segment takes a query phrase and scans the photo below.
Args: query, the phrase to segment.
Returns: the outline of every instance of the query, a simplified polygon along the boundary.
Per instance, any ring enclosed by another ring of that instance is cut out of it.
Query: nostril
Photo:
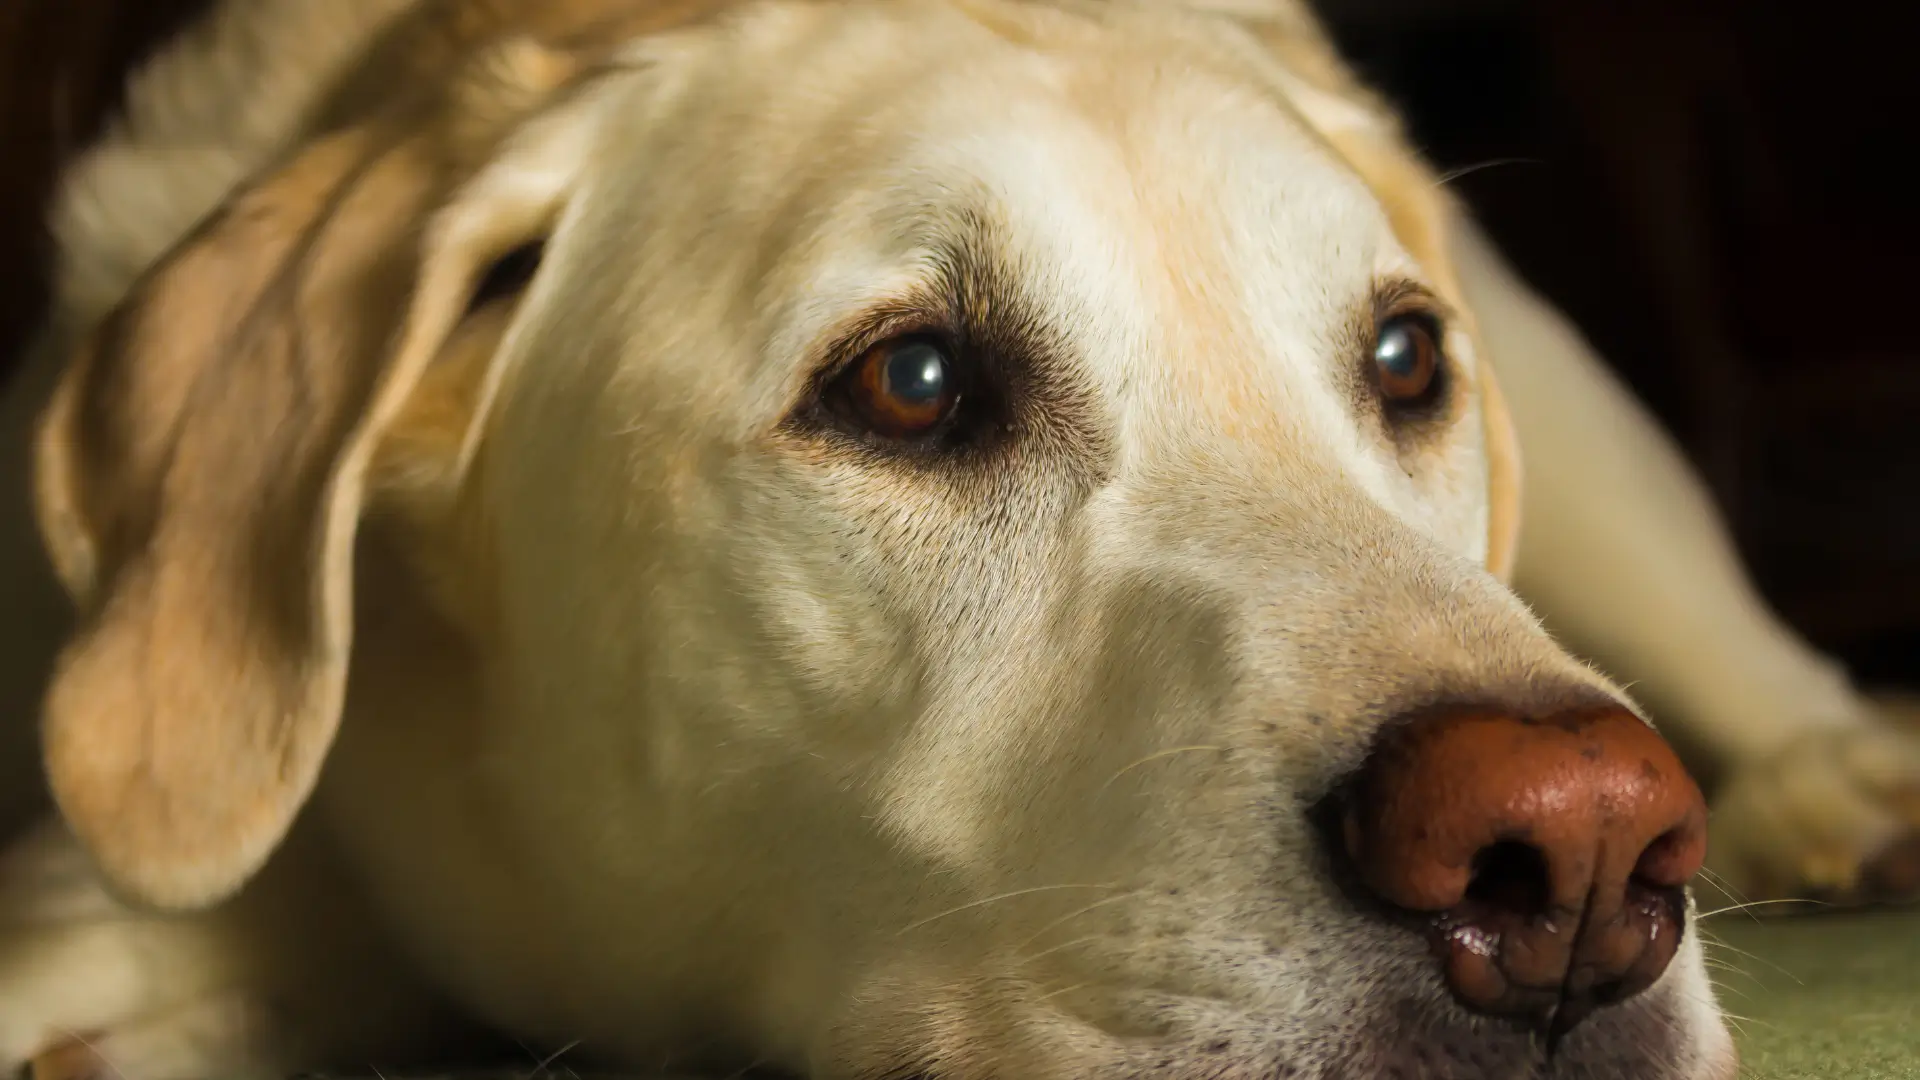
[[[1573,708],[1539,718],[1465,707],[1423,713],[1387,730],[1360,772],[1341,789],[1336,848],[1368,901],[1423,924],[1457,1000],[1475,1011],[1562,1033],[1596,1008],[1623,1000],[1653,985],[1671,962],[1685,933],[1685,884],[1699,868],[1706,842],[1705,801],[1669,746],[1638,716],[1619,706]]]
[[[1498,842],[1479,851],[1472,861],[1472,875],[1466,888],[1466,899],[1485,908],[1529,918],[1543,914],[1547,909],[1550,897],[1549,867],[1545,856],[1539,849],[1523,842],[1508,840]]]
[[[1647,888],[1656,890],[1677,888],[1684,885],[1691,877],[1699,861],[1695,852],[1689,850],[1698,844],[1697,839],[1680,826],[1667,831],[1648,844],[1636,862],[1631,874],[1631,881]]]

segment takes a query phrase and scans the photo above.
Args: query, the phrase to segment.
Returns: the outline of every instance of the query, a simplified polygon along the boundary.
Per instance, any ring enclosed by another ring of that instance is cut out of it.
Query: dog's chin
[[[1279,1075],[1346,1080],[1711,1080],[1732,1080],[1737,1074],[1737,1056],[1717,1015],[1690,1009],[1674,990],[1649,992],[1591,1017],[1556,1042],[1499,1022],[1475,1021],[1445,1014],[1455,1010],[1422,1009],[1406,1004],[1375,1012],[1372,1024],[1331,1060],[1317,1068]]]
[[[1157,1023],[1086,1023],[1055,1014],[1018,1018],[1018,1010],[947,1014],[934,1025],[940,1032],[911,1050],[853,1055],[846,1071],[865,1080],[997,1080],[1014,1076],[1048,1080],[1734,1080],[1738,1060],[1717,1013],[1690,1007],[1682,992],[1670,983],[1592,1016],[1555,1043],[1502,1022],[1473,1018],[1449,1002],[1423,997],[1363,1004],[1306,1024],[1297,1016],[1266,1017],[1205,999],[1165,998],[1152,1007]]]

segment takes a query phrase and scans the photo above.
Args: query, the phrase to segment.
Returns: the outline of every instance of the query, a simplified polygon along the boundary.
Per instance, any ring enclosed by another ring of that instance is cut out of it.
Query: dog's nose
[[[1342,824],[1346,848],[1367,888],[1395,907],[1434,916],[1430,925],[1449,985],[1464,1004],[1482,1013],[1508,1017],[1559,1035],[1597,1008],[1626,998],[1650,986],[1668,966],[1684,934],[1686,913],[1683,886],[1700,867],[1705,853],[1706,808],[1700,791],[1665,741],[1632,712],[1610,704],[1531,718],[1488,709],[1460,708],[1431,713],[1396,726],[1382,741],[1348,793]]]

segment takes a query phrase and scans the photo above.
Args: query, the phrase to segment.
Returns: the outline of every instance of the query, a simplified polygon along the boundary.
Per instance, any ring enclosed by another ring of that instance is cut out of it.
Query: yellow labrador
[[[22,835],[0,866],[0,1067],[170,1080],[442,1053],[464,1018],[626,1068],[770,1066],[821,1078],[1725,1078],[1736,1068],[1684,887],[1702,861],[1707,808],[1685,769],[1616,685],[1557,645],[1503,578],[1644,695],[1727,780],[1715,854],[1743,888],[1854,887],[1903,831],[1899,795],[1920,769],[1837,672],[1762,609],[1679,459],[1568,328],[1503,268],[1295,4],[1104,0],[232,0],[136,81],[129,120],[71,172],[56,224],[64,261],[59,306],[28,379],[7,405],[5,718],[36,716],[60,819]]]

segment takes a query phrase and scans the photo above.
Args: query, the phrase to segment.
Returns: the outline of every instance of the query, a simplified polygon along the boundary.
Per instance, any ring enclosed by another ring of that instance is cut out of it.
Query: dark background
[[[1707,478],[1764,590],[1789,619],[1869,681],[1920,684],[1920,231],[1913,148],[1920,97],[1915,51],[1920,20],[1896,7],[1780,0],[1320,0],[1356,64],[1404,110],[1417,143],[1453,180],[1524,273],[1574,318],[1680,439]],[[40,227],[49,181],[60,159],[83,145],[116,106],[123,72],[206,0],[0,0],[0,372],[6,371],[44,302],[46,241]]]
[[[1322,0],[1351,58],[1401,106],[1422,149],[1445,170],[1473,170],[1453,181],[1521,270],[1573,318],[1678,437],[1707,479],[1766,594],[1791,621],[1870,682],[1920,684],[1920,299],[1920,214],[1909,144],[1920,129],[1920,71],[1912,6],[1787,0]]]

